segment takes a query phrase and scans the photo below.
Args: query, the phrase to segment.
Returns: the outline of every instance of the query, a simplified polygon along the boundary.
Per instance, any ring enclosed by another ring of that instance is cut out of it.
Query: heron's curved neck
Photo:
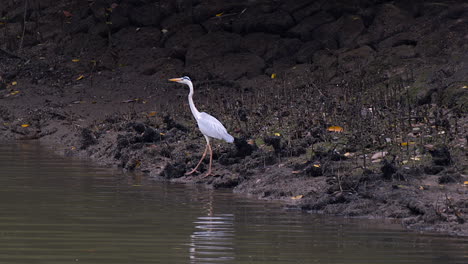
[[[194,92],[193,85],[190,81],[188,84],[190,91],[188,97],[189,105],[192,113],[196,120],[197,119],[198,119],[200,115],[200,113],[196,108],[193,101],[193,94]]]

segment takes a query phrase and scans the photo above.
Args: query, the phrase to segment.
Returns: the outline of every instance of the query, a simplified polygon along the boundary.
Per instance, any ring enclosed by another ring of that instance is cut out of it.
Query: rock
[[[165,18],[161,21],[160,25],[162,30],[167,30],[171,33],[176,31],[183,27],[192,23],[191,15],[188,13],[184,14],[180,14],[176,13],[169,16]]]
[[[236,80],[244,76],[250,78],[262,74],[265,67],[265,63],[264,60],[256,55],[249,53],[232,53],[222,56],[217,56],[205,59],[197,64],[192,65],[187,68],[190,73],[198,79],[204,79],[219,78],[227,80]]]
[[[414,32],[402,32],[383,40],[379,43],[378,43],[377,47],[379,50],[387,48],[395,47],[403,45],[417,46],[419,35]]]
[[[313,40],[306,43],[304,43],[296,54],[296,61],[299,63],[311,63],[314,55],[315,53],[316,52],[322,48],[322,44],[317,40]]]
[[[266,62],[270,63],[274,60],[278,60],[286,57],[291,59],[294,58],[294,55],[297,51],[302,45],[301,41],[297,39],[281,38],[269,44],[265,53],[263,57],[264,58]]]
[[[185,56],[188,46],[194,41],[207,33],[205,31],[201,26],[197,24],[192,24],[184,27],[180,30],[177,30],[175,33],[168,37],[164,44],[164,47],[169,48],[176,52]]]
[[[80,149],[87,149],[89,146],[94,145],[98,143],[96,136],[90,129],[86,128],[83,128],[81,132],[81,145]]]
[[[375,53],[376,53],[373,49],[368,46],[362,46],[362,47],[346,52],[339,54],[338,58],[338,62],[340,67],[347,72],[364,67],[368,64],[375,59]]]
[[[243,37],[241,43],[241,48],[253,53],[261,57],[263,57],[268,49],[270,44],[280,39],[280,36],[278,35],[269,34],[265,33],[252,33]]]
[[[193,9],[193,19],[194,23],[201,23],[212,18],[213,20],[217,19],[216,15],[221,13],[226,14],[239,14],[245,8],[245,4],[240,1],[222,1],[212,0],[210,1],[203,1],[197,5]]]
[[[296,22],[300,22],[301,21],[305,18],[313,15],[321,10],[320,8],[321,6],[320,2],[316,1],[315,1],[311,3],[310,4],[309,2],[307,6],[304,6],[298,9],[294,9],[294,11],[292,14],[292,15]],[[287,4],[284,5],[290,5],[289,0]],[[302,3],[305,1],[300,1],[302,6]],[[290,13],[291,13],[291,11],[287,11]]]
[[[378,42],[384,39],[401,32],[409,28],[412,24],[413,20],[409,13],[406,12],[391,4],[384,4],[379,7],[375,16],[374,20],[368,29],[372,39],[374,42]]]
[[[443,171],[444,167],[442,166],[428,166],[424,168],[424,172],[427,174],[432,175],[436,175],[442,171]]]
[[[131,24],[137,26],[154,26],[159,24],[162,18],[162,15],[160,10],[157,5],[153,4],[145,4],[145,5],[133,7],[129,10],[129,19]]]
[[[313,63],[317,66],[324,68],[330,68],[337,63],[337,57],[333,54],[328,51],[324,50],[320,50],[316,52],[315,52],[313,56]]]
[[[214,33],[209,33],[199,38],[191,43],[188,48],[186,56],[186,65],[191,66],[196,65],[200,63],[204,60],[208,58],[220,57],[228,53],[235,52],[239,50],[240,45],[241,41],[241,37],[236,34],[225,32],[212,32]]]
[[[401,45],[391,49],[390,52],[391,56],[395,58],[405,59],[412,58],[416,57],[416,54],[415,47],[411,45]]]
[[[437,2],[425,2],[427,3],[422,3],[419,9],[419,11],[421,16],[434,16],[441,13],[449,8],[449,5],[445,3]]]
[[[184,163],[183,162],[179,162],[175,161],[177,162],[169,163],[167,164],[161,172],[160,175],[161,176],[168,179],[178,178],[184,176],[186,169],[186,167]]]
[[[339,48],[345,48],[343,47],[352,48],[357,45],[356,40],[361,33],[365,30],[363,19],[359,16],[355,15],[344,15],[336,22],[341,24],[339,29],[337,33],[337,37]]]
[[[439,145],[434,147],[434,149],[430,150],[429,151],[432,157],[434,165],[445,166],[451,165],[452,163],[451,155],[449,150],[447,146],[445,145]]]
[[[462,177],[458,174],[445,174],[447,175],[443,175],[438,178],[438,183],[441,184],[456,183],[461,181]]]
[[[292,37],[297,37],[304,41],[308,41],[313,39],[314,35],[313,33],[315,29],[322,25],[333,21],[334,17],[329,14],[325,12],[321,12],[305,18],[298,24],[289,30],[287,31],[286,35]]]
[[[113,35],[114,41],[114,45],[122,49],[131,50],[137,48],[143,48],[159,47],[162,34],[160,30],[156,28],[148,27],[139,28],[133,27],[126,27]]]
[[[239,33],[266,32],[265,33],[281,34],[281,33],[289,28],[294,25],[294,21],[292,17],[286,11],[280,10],[270,13],[262,14],[257,12],[259,11],[255,9],[249,9],[244,13],[240,17],[233,21],[232,27],[234,32]]]

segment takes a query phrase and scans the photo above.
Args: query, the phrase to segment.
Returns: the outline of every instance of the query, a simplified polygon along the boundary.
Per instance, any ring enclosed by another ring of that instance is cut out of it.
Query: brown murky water
[[[121,174],[115,170],[99,168],[85,162],[58,157],[34,143],[23,142],[16,144],[0,144],[0,263],[158,263],[360,263],[468,263],[468,238],[456,238],[439,235],[421,234],[405,231],[395,224],[357,219],[346,219],[284,211],[280,204],[247,199],[227,192],[206,190],[193,186],[177,185],[162,183],[140,182],[136,176]]]

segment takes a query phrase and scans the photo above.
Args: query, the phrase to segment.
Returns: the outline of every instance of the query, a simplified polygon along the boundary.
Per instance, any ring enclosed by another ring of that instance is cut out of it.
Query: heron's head
[[[188,76],[184,76],[179,78],[173,78],[168,80],[170,81],[186,84],[191,83],[191,81],[189,77]]]

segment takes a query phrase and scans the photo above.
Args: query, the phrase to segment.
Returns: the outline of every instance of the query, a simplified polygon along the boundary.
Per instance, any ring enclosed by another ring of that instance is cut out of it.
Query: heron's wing
[[[214,117],[204,112],[202,112],[197,120],[198,124],[200,130],[203,134],[213,138],[220,139],[222,139],[228,142],[232,143],[235,139],[228,133],[226,129],[221,122]]]

